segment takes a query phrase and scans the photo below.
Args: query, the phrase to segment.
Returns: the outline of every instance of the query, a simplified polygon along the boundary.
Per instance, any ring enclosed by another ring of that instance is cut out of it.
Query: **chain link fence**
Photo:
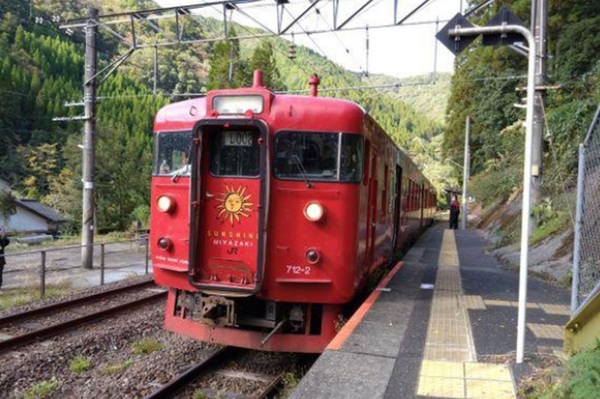
[[[147,235],[131,240],[93,244],[93,269],[83,269],[82,264],[82,246],[72,246],[49,248],[31,251],[5,253],[6,264],[4,268],[2,290],[37,290],[43,298],[49,289],[57,289],[63,292],[98,285],[102,285],[113,280],[149,273],[149,251]]]
[[[577,195],[576,221],[573,263],[573,277],[571,307],[571,316],[575,315],[600,289],[600,106],[599,106],[584,141],[579,147],[579,157]]]

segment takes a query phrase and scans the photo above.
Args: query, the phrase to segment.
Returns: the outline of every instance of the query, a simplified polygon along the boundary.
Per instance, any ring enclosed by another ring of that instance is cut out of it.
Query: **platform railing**
[[[94,248],[93,266],[91,270],[82,268],[82,261],[81,257],[83,245],[55,247],[49,247],[40,249],[5,253],[6,264],[4,268],[2,289],[3,293],[32,291],[39,291],[39,296],[44,297],[50,289],[64,292],[107,283],[107,277],[109,273],[117,274],[121,277],[143,274],[149,274],[149,254],[148,237],[144,235],[134,239],[97,243],[91,244]]]
[[[577,315],[600,290],[600,105],[599,105],[584,141],[579,147],[579,157],[575,232],[573,261],[571,311],[571,316]]]

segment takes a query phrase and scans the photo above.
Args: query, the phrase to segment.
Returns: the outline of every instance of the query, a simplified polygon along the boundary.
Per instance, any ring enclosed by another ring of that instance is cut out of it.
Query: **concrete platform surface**
[[[335,398],[517,398],[514,365],[517,335],[518,274],[502,269],[496,259],[485,252],[486,243],[481,233],[475,230],[448,230],[437,224],[424,234],[348,322],[302,380],[291,397],[296,399]],[[525,354],[561,352],[564,327],[568,320],[570,296],[565,290],[529,277]]]

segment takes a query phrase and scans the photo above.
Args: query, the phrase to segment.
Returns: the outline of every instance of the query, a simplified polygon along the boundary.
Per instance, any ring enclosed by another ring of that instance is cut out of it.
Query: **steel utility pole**
[[[468,114],[466,118],[465,133],[464,160],[463,175],[463,184],[462,197],[463,205],[462,214],[461,229],[464,230],[466,229],[467,221],[467,212],[468,208],[467,203],[467,183],[469,179],[470,175],[470,148],[469,144],[470,136],[470,117]]]
[[[83,198],[82,207],[82,267],[90,270],[93,266],[94,218],[94,198],[95,138],[96,87],[97,45],[98,24],[96,18],[98,14],[98,9],[90,8],[88,12],[88,18],[85,30],[86,34],[85,66],[84,81],[84,124],[82,166]]]
[[[543,171],[543,147],[544,125],[543,104],[544,102],[547,77],[546,58],[547,30],[547,0],[532,0],[531,11],[531,31],[535,39],[536,47],[538,51],[536,55],[535,92],[533,124],[532,170],[531,200],[533,205],[538,205],[541,201],[541,186]],[[537,224],[537,220],[532,218],[532,222]],[[532,228],[536,228],[535,224]]]

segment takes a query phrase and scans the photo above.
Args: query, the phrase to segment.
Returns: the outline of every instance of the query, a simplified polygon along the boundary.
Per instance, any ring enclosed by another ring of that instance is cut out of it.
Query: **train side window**
[[[340,182],[349,182],[358,183],[362,180],[363,170],[363,153],[364,141],[362,136],[349,134],[342,134],[342,142],[340,156]]]
[[[363,169],[364,169],[363,180],[363,185],[366,185],[369,179],[370,169],[370,162],[371,144],[369,140],[366,140],[365,143]]]
[[[384,172],[382,189],[381,196],[381,215],[384,216],[386,215],[387,207],[388,206],[387,201],[387,197],[389,190],[388,186],[389,182],[389,168],[387,164],[386,164],[384,168]]]

